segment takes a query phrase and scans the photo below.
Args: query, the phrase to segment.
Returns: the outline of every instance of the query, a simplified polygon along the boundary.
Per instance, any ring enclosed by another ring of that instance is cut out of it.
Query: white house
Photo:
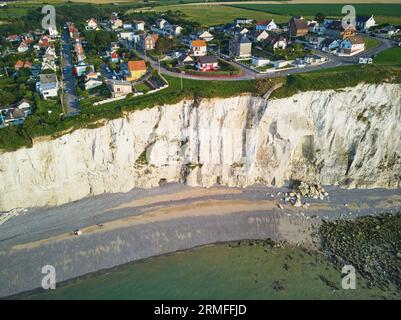
[[[87,19],[85,29],[88,30],[98,30],[98,24],[96,19],[94,18],[92,18],[88,20]]]
[[[84,85],[85,85],[85,90],[89,90],[99,86],[102,85],[103,82],[102,81],[100,78],[91,78],[87,80]]]
[[[340,45],[340,49],[342,53],[350,55],[357,54],[355,53],[362,52],[365,48],[365,41],[363,37],[359,36],[350,36],[343,40]]]
[[[237,18],[237,20],[236,18],[234,22],[237,26],[238,23],[238,25],[243,24],[250,24],[254,21],[252,19],[242,18]]]
[[[212,34],[207,31],[203,31],[205,32],[201,32],[198,36],[199,38],[208,42],[209,41],[213,40],[213,38],[214,38]]]
[[[48,29],[49,35],[51,38],[55,38],[58,37],[58,33],[57,28],[49,27]]]
[[[254,30],[254,32],[252,32],[251,37],[254,41],[260,42],[267,39],[269,37],[269,33],[265,30],[257,31],[259,30]]]
[[[121,40],[124,40],[133,41],[136,35],[135,32],[129,31],[123,31],[118,34],[118,38]]]
[[[141,20],[136,20],[135,22],[134,20],[135,29],[138,31],[144,31],[145,27],[145,22]]]
[[[252,64],[257,67],[260,67],[270,64],[270,59],[262,57],[252,57]]]
[[[191,43],[191,52],[193,56],[205,56],[207,52],[207,48],[206,41],[204,40],[193,40]]]
[[[264,19],[266,20],[262,20],[258,22],[257,22],[256,26],[256,30],[260,30],[258,31],[265,30],[272,30],[277,29],[277,26],[273,19]]]
[[[18,53],[22,53],[26,52],[29,48],[28,44],[24,41],[22,42],[21,42],[17,49]]]
[[[162,18],[163,19],[158,19],[156,20],[156,24],[157,28],[162,29],[163,29],[169,25],[168,21]]]
[[[40,79],[37,85],[38,90],[43,98],[46,99],[49,97],[56,97],[58,94],[59,85],[57,77],[55,73],[51,74],[41,74],[39,75],[39,79]]]
[[[177,26],[173,26],[172,25],[171,30],[174,35],[180,35],[182,33],[183,29],[181,26],[175,25]]]
[[[373,17],[373,15],[369,16],[371,17],[365,16],[358,16],[356,19],[356,27],[361,30],[365,31],[371,28],[372,27],[378,25]]]

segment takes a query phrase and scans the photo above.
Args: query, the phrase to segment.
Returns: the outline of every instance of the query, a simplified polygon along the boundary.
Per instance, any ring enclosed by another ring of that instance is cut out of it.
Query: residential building
[[[129,22],[123,22],[122,28],[125,30],[131,30],[133,28],[133,24]]]
[[[356,19],[356,26],[359,30],[366,31],[375,26],[377,26],[377,24],[373,16],[373,15],[369,16],[357,16]]]
[[[305,36],[308,32],[309,31],[308,26],[308,21],[306,20],[302,17],[292,17],[289,22],[289,27],[290,35],[294,37]]]
[[[340,45],[341,41],[336,39],[330,38],[326,37],[328,38],[324,38],[319,44],[318,42],[318,47],[322,50],[327,52],[331,52],[338,49]]]
[[[123,80],[108,80],[107,83],[110,90],[113,98],[123,97],[127,95],[132,92],[132,86],[131,82]]]
[[[193,56],[205,56],[207,52],[207,45],[205,40],[193,40],[191,43],[191,52]]]
[[[168,21],[163,18],[159,19],[157,19],[156,22],[156,27],[160,29],[163,29],[169,25]]]
[[[207,31],[203,31],[198,34],[198,38],[202,40],[205,40],[206,42],[210,41],[214,39],[214,36],[212,34]]]
[[[14,68],[15,70],[19,70],[19,69],[23,68],[24,62],[21,60],[19,60],[15,63]]]
[[[93,65],[87,64],[82,61],[75,65],[73,71],[75,76],[80,77],[84,75],[88,70],[92,70],[93,72],[94,68]]]
[[[120,57],[118,53],[116,52],[118,51],[114,51],[110,52],[110,61],[114,63],[118,63],[120,61]]]
[[[29,45],[25,42],[27,41],[22,41],[18,47],[17,50],[18,53],[23,53],[29,50]]]
[[[103,81],[99,78],[90,78],[84,83],[85,89],[85,90],[89,90],[98,87],[103,84]]]
[[[262,57],[252,57],[252,64],[257,67],[261,67],[267,65],[271,64],[270,59]]]
[[[98,23],[96,18],[92,18],[88,20],[87,19],[85,29],[88,30],[96,30],[100,29],[98,27]]]
[[[5,127],[11,124],[16,125],[22,124],[25,120],[25,118],[31,114],[31,110],[32,108],[31,103],[27,100],[24,99],[20,101],[9,106],[3,107],[0,108],[0,128]]]
[[[140,20],[136,20],[134,21],[135,29],[138,31],[144,31],[145,29],[145,22]]]
[[[252,43],[245,34],[244,36],[242,36],[234,37],[230,42],[230,55],[239,58],[244,58],[251,57]]]
[[[327,37],[337,39],[344,39],[350,36],[354,36],[356,32],[356,31],[355,27],[351,25],[345,29],[344,29],[341,21],[339,20],[331,20],[333,21],[328,21],[325,26],[324,33]]]
[[[187,54],[183,54],[178,57],[178,64],[181,66],[189,65],[193,66],[195,63],[194,59],[189,55]]]
[[[144,60],[140,60],[136,61],[129,61],[128,64],[128,70],[130,74],[130,75],[126,77],[126,80],[129,81],[135,81],[142,77],[142,76],[146,74],[147,70],[146,64]]]
[[[69,23],[67,24],[68,28],[69,35],[71,39],[79,39],[79,32],[78,30],[73,23]]]
[[[284,50],[287,48],[288,42],[286,38],[282,35],[271,35],[266,41],[267,45],[271,47],[273,50],[280,49]]]
[[[250,38],[257,42],[261,42],[265,40],[269,37],[269,33],[265,30],[255,30],[250,34]]]
[[[55,97],[58,95],[59,83],[57,77],[55,73],[51,73],[53,74],[40,74],[39,77],[39,81],[37,85],[38,89],[38,90],[43,98],[46,99],[50,97]]]
[[[151,34],[143,35],[141,38],[141,45],[144,49],[145,50],[153,50],[155,47],[158,39],[158,35],[155,33]]]
[[[131,31],[123,31],[118,34],[118,37],[120,40],[124,40],[133,41],[136,35],[135,32]]]
[[[74,45],[75,54],[78,62],[84,61],[85,57],[84,50],[82,45],[81,42],[77,41],[76,42]]]
[[[238,18],[236,19],[235,19],[234,23],[239,25],[244,24],[251,24],[253,23],[253,19],[242,18]]]
[[[340,47],[341,52],[347,54],[351,55],[356,53],[361,52],[365,49],[365,41],[363,37],[359,36],[350,36],[345,39],[341,42]]]
[[[256,25],[256,30],[260,31],[267,30],[265,31],[270,31],[278,28],[276,24],[273,19],[263,19],[265,20],[258,21]]]
[[[7,41],[12,42],[16,42],[21,41],[21,39],[19,35],[13,34],[15,35],[9,35],[6,39]]]
[[[52,38],[55,38],[59,36],[57,35],[59,35],[56,27],[54,27],[54,28],[50,26],[48,29],[49,36]]]
[[[111,29],[114,30],[122,28],[123,24],[123,21],[121,19],[118,18],[110,20]]]
[[[218,69],[219,67],[219,65],[218,60],[216,56],[203,56],[199,57],[195,65],[197,69],[203,72],[210,71],[214,71]]]

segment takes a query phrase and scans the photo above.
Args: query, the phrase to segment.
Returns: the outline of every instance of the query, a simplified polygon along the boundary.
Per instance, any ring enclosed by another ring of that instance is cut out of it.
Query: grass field
[[[178,10],[185,14],[189,20],[194,20],[205,26],[215,25],[233,22],[233,20],[239,17],[245,17],[257,20],[272,18],[279,23],[286,23],[291,17],[290,15],[280,14],[268,14],[264,12],[244,9],[235,7],[219,5],[182,5],[180,6],[162,6],[153,8],[157,12],[161,12],[169,10],[177,11]]]
[[[392,65],[401,66],[401,47],[396,47],[394,48],[388,49],[380,53],[374,60],[376,64],[385,65]]]
[[[292,15],[314,16],[316,13],[321,12],[328,16],[337,17],[342,16],[341,11],[343,4],[329,4],[325,3],[305,4],[252,4],[243,2],[243,4],[235,4],[230,6],[237,8],[252,10],[259,12],[265,12],[274,15],[287,15],[294,16]],[[371,3],[365,3],[363,4],[355,4],[356,12],[357,15],[374,15],[375,19],[378,23],[384,23],[401,24],[401,5],[392,3],[383,4]]]
[[[373,38],[365,37],[365,50],[369,50],[371,49],[379,46],[381,42],[377,39]]]

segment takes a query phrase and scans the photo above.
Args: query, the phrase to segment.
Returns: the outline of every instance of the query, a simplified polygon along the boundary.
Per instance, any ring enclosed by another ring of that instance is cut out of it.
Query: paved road
[[[72,116],[78,114],[80,110],[79,107],[79,102],[76,90],[77,86],[77,81],[73,73],[72,56],[72,47],[69,36],[65,29],[62,35],[62,64],[64,100],[64,104],[66,111],[66,116]]]
[[[302,73],[326,69],[353,64],[357,64],[359,60],[359,57],[370,57],[376,55],[382,51],[395,46],[395,43],[390,40],[375,38],[382,42],[379,46],[350,57],[341,57],[326,53],[320,50],[314,50],[315,53],[327,58],[328,62],[319,65],[307,66],[303,68],[297,68],[264,74],[257,73],[235,62],[231,62],[241,69],[242,73],[238,76],[224,77],[209,77],[186,74],[181,74],[167,70],[167,69],[161,66],[160,69],[162,73],[174,77],[181,77],[186,79],[207,80],[234,81],[243,80],[247,80],[263,78],[272,78],[286,76],[292,74]],[[158,70],[159,66],[158,61],[153,60],[149,56],[145,56],[143,52],[137,50],[137,52],[141,57],[149,62],[154,70]]]

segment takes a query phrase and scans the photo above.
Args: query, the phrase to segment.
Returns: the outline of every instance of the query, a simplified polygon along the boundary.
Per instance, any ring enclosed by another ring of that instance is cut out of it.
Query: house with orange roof
[[[128,64],[128,70],[130,74],[130,75],[126,77],[126,80],[129,81],[133,81],[137,80],[147,73],[147,69],[146,64],[144,60],[138,60],[136,61],[129,61]]]
[[[24,64],[25,63],[21,60],[19,60],[15,63],[14,68],[14,69],[18,70],[22,68],[23,68]]]
[[[191,43],[191,52],[193,56],[205,56],[207,52],[207,45],[205,40],[193,40]]]

